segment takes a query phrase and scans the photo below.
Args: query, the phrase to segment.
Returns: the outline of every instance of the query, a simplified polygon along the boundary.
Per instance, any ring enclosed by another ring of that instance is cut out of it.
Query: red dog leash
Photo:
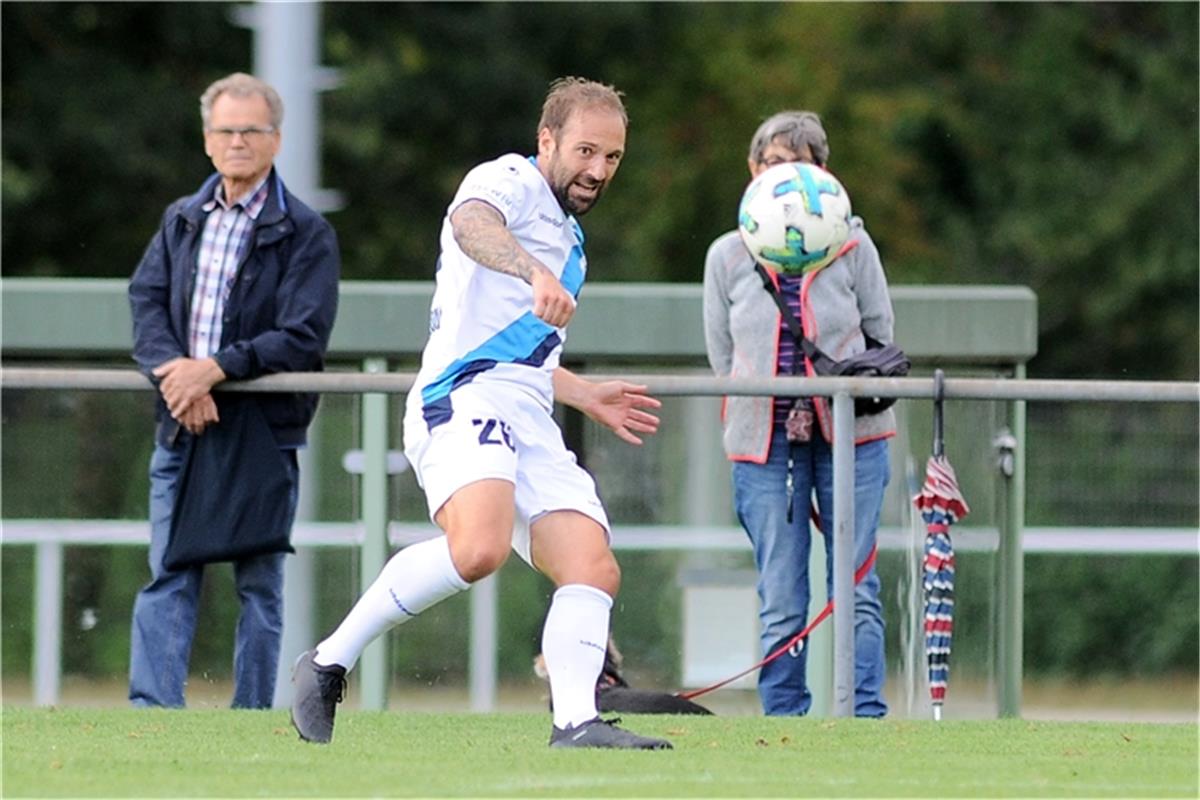
[[[833,612],[834,600],[830,599],[818,615],[801,631],[760,662],[730,677],[705,687],[685,692],[676,692],[677,696],[690,700],[713,691],[735,681],[775,660],[809,635],[817,626]],[[858,585],[875,563],[877,552],[877,544],[872,549],[864,563],[856,571],[854,577],[854,584]]]

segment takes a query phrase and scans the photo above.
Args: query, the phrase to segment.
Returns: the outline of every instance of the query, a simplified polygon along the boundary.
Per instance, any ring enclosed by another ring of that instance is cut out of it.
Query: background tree
[[[1030,374],[1056,377],[1197,378],[1198,366],[1198,72],[1196,4],[984,4],[328,3],[324,8],[324,60],[342,70],[345,84],[324,98],[324,183],[345,192],[347,206],[330,216],[340,233],[349,278],[429,279],[433,272],[441,215],[460,177],[474,162],[508,151],[532,151],[537,110],[550,78],[583,73],[624,89],[632,118],[628,159],[601,212],[586,220],[594,280],[698,281],[707,244],[733,225],[749,136],[762,118],[783,107],[809,107],[823,114],[832,137],[834,167],[878,242],[893,283],[995,283],[1028,285],[1039,294],[1041,342]],[[231,24],[228,4],[3,4],[3,262],[6,275],[128,276],[166,201],[192,189],[209,168],[200,149],[196,98],[212,78],[250,64],[251,33]]]
[[[1192,3],[496,3],[328,3],[323,6],[323,62],[341,69],[343,85],[323,96],[323,185],[342,191],[347,205],[329,216],[340,234],[346,279],[431,280],[444,208],[468,167],[506,151],[532,152],[539,104],[552,77],[574,73],[613,83],[625,92],[631,118],[628,158],[599,212],[585,218],[592,280],[699,282],[708,243],[734,225],[749,138],[761,119],[785,107],[819,111],[832,137],[832,164],[877,240],[892,284],[1022,284],[1039,295],[1039,354],[1028,367],[1034,377],[1197,379],[1200,374],[1200,168],[1197,150],[1200,4]],[[167,202],[193,190],[211,169],[201,146],[197,97],[213,79],[252,64],[252,34],[231,22],[232,3],[0,3],[0,267],[6,276],[129,277]],[[1140,408],[1136,416],[1102,405],[1049,408],[1031,407],[1027,515],[1031,524],[1196,525],[1195,462],[1154,464],[1129,444],[1157,431],[1161,453],[1196,453],[1195,407]],[[1065,671],[1123,668],[1150,673],[1195,669],[1198,600],[1195,560],[1145,557],[1133,562],[1030,558],[1027,565],[1028,607],[1042,597],[1077,597],[1088,611],[1067,625],[1031,619],[1025,633],[1030,663]],[[31,422],[34,398],[6,392],[4,460],[3,505],[6,516],[144,517],[145,419],[122,417],[122,398],[72,397]],[[68,670],[125,671],[128,605],[145,572],[144,553],[81,547],[70,554]],[[3,548],[3,606],[20,608],[30,595],[30,553]],[[26,619],[5,615],[4,669],[28,668]],[[1130,520],[1096,499],[1124,494],[1137,476],[1155,485]],[[201,669],[227,670],[227,644],[197,640],[196,662]],[[1139,610],[1176,603],[1192,611],[1163,620],[1153,634]],[[1113,430],[1113,452],[1081,458],[1078,444]],[[633,557],[625,562],[653,579],[628,582],[630,593],[671,583]],[[1140,630],[1127,648],[1105,648],[1105,630]],[[75,622],[91,607],[102,608],[99,626],[86,633]],[[428,648],[459,646],[432,622]],[[354,583],[349,571],[324,570],[323,581],[342,586]],[[648,622],[633,645],[649,647],[659,629]],[[514,674],[524,674],[526,654],[509,654]],[[208,603],[226,603],[234,593],[214,590]],[[118,450],[128,458],[118,467],[103,459]]]

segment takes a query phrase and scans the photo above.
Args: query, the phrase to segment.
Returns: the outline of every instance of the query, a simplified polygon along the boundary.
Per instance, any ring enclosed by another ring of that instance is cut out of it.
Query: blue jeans
[[[832,554],[833,467],[831,446],[814,431],[813,442],[794,446],[794,477],[793,520],[787,523],[786,477],[789,446],[782,431],[774,435],[766,464],[735,462],[732,473],[736,514],[752,542],[758,574],[757,588],[760,601],[761,643],[764,658],[801,631],[809,619],[810,588],[808,570],[811,541],[809,508],[811,495],[815,490],[827,554]],[[880,718],[888,712],[882,695],[885,678],[884,633],[879,579],[873,567],[855,588],[855,716]],[[888,441],[877,440],[855,447],[855,569],[864,562],[875,543],[884,493],[889,477]],[[758,687],[764,712],[769,715],[805,715],[813,702],[806,681],[806,649],[796,654],[786,653],[761,669]],[[827,596],[832,596],[833,558],[827,558]]]
[[[150,582],[140,590],[134,603],[130,655],[130,702],[135,706],[183,707],[191,648],[195,630],[204,567],[170,571],[163,566],[178,482],[182,470],[184,448],[178,444],[173,448],[157,445],[150,461],[150,505],[151,543],[149,552]],[[270,708],[273,701],[282,634],[284,553],[271,553],[234,562],[235,582],[241,608],[235,636],[233,708]],[[298,490],[298,469],[293,450],[291,457],[284,459],[291,475],[290,513],[294,516]]]

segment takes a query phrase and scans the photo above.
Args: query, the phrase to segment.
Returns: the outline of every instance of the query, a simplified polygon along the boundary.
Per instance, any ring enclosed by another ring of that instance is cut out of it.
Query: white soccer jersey
[[[450,419],[453,414],[452,389],[468,382],[500,382],[536,394],[549,410],[553,405],[552,372],[558,366],[566,328],[555,328],[532,315],[532,288],[523,280],[482,266],[464,254],[455,240],[449,219],[452,212],[469,199],[481,200],[498,209],[519,245],[551,270],[571,294],[577,297],[587,273],[582,231],[574,217],[564,211],[532,158],[509,154],[477,166],[466,175],[448,208],[440,234],[441,249],[430,316],[430,337],[424,349],[421,368],[406,405],[410,423],[418,412],[429,430]]]

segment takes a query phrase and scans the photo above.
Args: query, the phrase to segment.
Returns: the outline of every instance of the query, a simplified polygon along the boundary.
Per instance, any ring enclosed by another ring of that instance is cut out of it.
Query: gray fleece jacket
[[[711,244],[705,262],[703,305],[705,335],[709,362],[717,376],[758,378],[775,377],[781,331],[781,314],[766,289],[736,230],[723,235]],[[801,290],[801,321],[805,335],[834,360],[842,360],[865,350],[864,332],[884,344],[893,342],[893,312],[883,268],[876,248],[859,217],[853,217],[847,248],[829,265],[805,276]],[[727,396],[723,402],[724,446],[729,460],[764,463],[768,455],[773,426],[773,397]],[[856,444],[895,435],[895,418],[891,408],[879,414],[856,417],[855,426]],[[822,436],[832,444],[832,416],[829,402],[823,398],[813,398]],[[805,358],[805,374],[814,375],[811,363]]]

